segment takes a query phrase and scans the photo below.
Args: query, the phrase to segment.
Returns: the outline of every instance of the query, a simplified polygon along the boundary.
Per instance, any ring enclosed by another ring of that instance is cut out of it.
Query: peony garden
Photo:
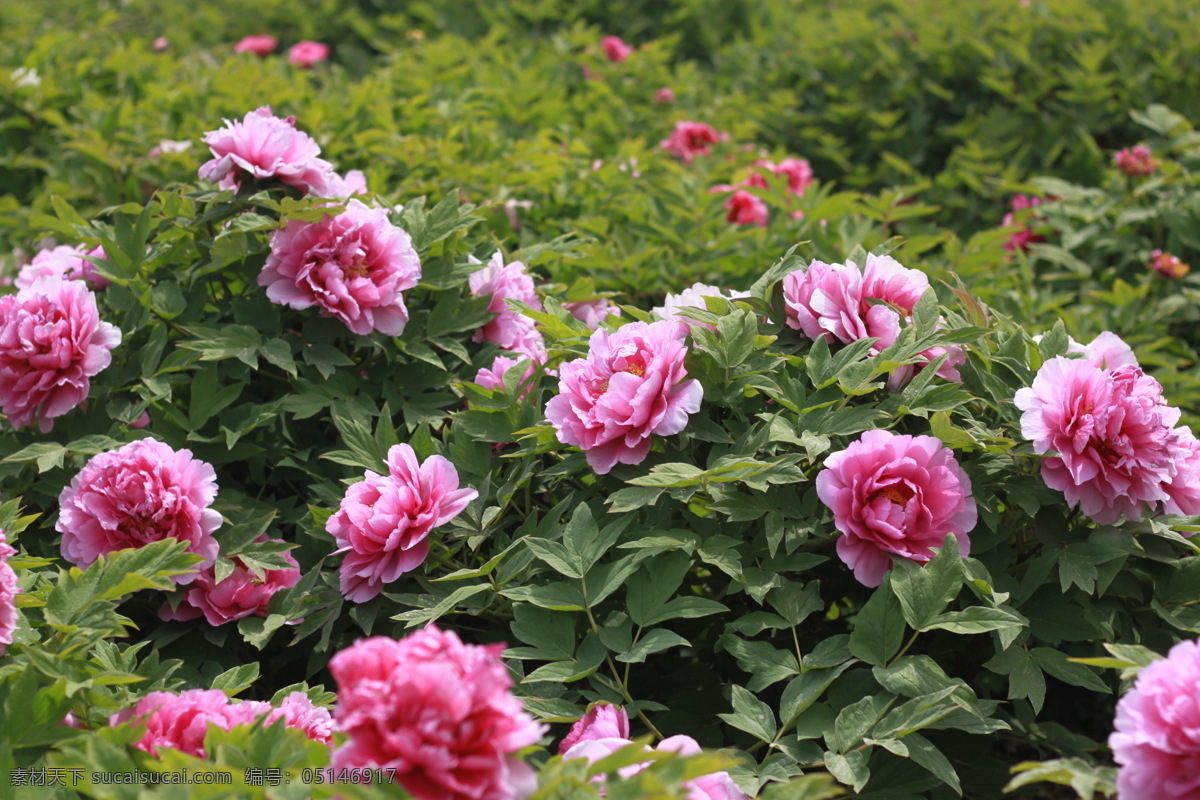
[[[17,798],[343,800],[953,800],[1200,800],[1200,270],[1200,10],[1184,0],[896,0],[610,3],[581,0],[254,3],[140,1],[0,3],[0,796]]]

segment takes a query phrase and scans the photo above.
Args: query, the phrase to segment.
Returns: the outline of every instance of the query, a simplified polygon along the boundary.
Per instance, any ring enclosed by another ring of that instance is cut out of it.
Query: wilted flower
[[[203,140],[209,147],[214,157],[200,167],[199,177],[216,182],[220,189],[238,189],[246,179],[253,181],[275,179],[302,192],[327,196],[333,170],[331,164],[320,158],[320,147],[310,136],[296,129],[294,117],[281,118],[274,116],[270,108],[265,106],[246,114],[242,121],[225,120],[226,127],[206,133]]]
[[[634,52],[634,48],[623,41],[620,37],[614,36],[607,36],[602,39],[602,47],[606,56],[610,62],[623,62]]]
[[[90,390],[90,379],[111,364],[111,350],[121,342],[121,333],[115,326],[100,320],[95,297],[83,282],[45,276],[14,295],[0,296],[0,408],[14,429],[36,423],[42,433],[50,432],[54,419],[67,413],[85,400]]]
[[[1173,646],[1166,657],[1147,666],[1139,673],[1133,687],[1118,703],[1113,732],[1108,741],[1118,766],[1117,788],[1120,800],[1194,800],[1200,796],[1200,696],[1195,689],[1200,683],[1200,641],[1184,641]]]
[[[715,326],[697,321],[679,314],[678,311],[683,308],[696,308],[707,311],[706,297],[723,298],[730,301],[751,296],[749,291],[730,291],[726,293],[718,287],[698,282],[678,293],[669,294],[665,297],[663,305],[652,309],[652,313],[662,319],[692,325],[702,325],[713,330]]]
[[[602,328],[591,335],[588,357],[565,363],[560,368],[559,394],[550,400],[545,411],[561,442],[583,448],[589,464],[598,474],[607,474],[616,463],[639,464],[649,453],[652,435],[669,436],[685,429],[689,416],[699,410],[703,391],[697,380],[688,379],[684,361],[688,349],[681,339],[678,323],[665,321],[648,324],[641,322],[630,323],[611,333]]]
[[[211,533],[221,524],[221,515],[210,507],[217,494],[215,472],[210,464],[194,458],[189,450],[177,451],[155,439],[142,439],[92,457],[59,495],[60,513],[55,528],[63,534],[61,545],[64,559],[85,568],[102,555],[170,538],[187,544],[187,550],[205,558],[196,569],[203,570],[215,561],[219,548]],[[192,582],[198,574],[194,572],[172,578],[178,585]]]
[[[1133,147],[1120,150],[1114,154],[1113,159],[1116,166],[1125,174],[1131,176],[1146,176],[1152,174],[1157,170],[1158,164],[1149,148],[1144,145],[1138,145]]]
[[[372,208],[352,198],[341,214],[327,215],[317,222],[294,220],[272,233],[270,241],[271,252],[258,278],[258,284],[267,288],[267,296],[274,302],[302,310],[317,305],[325,315],[339,319],[354,333],[365,336],[374,330],[392,336],[401,335],[409,319],[402,292],[417,285],[421,275],[420,261],[407,232],[391,223],[386,209]]]
[[[289,49],[288,59],[289,63],[303,69],[311,68],[315,64],[327,60],[330,53],[330,47],[323,43],[305,40],[294,45]]]
[[[234,47],[236,53],[243,53],[248,52],[263,57],[273,52],[278,45],[278,41],[275,37],[268,35],[253,35],[242,38]]]
[[[922,564],[932,559],[933,549],[943,547],[947,536],[955,535],[961,554],[970,554],[969,533],[975,526],[978,517],[970,480],[951,452],[936,437],[895,434],[886,430],[869,430],[843,450],[829,456],[816,480],[818,497],[832,511],[836,528],[842,533],[836,544],[838,556],[852,569],[859,582],[868,587],[877,587],[892,564],[890,555],[896,555]]]
[[[1167,278],[1177,280],[1182,278],[1190,272],[1190,266],[1177,257],[1157,248],[1152,254],[1150,265],[1152,269]]]
[[[708,155],[711,151],[711,145],[716,143],[722,139],[721,135],[709,125],[690,121],[677,122],[671,136],[660,143],[661,147],[679,158],[686,164],[690,164],[696,156]]]
[[[512,682],[501,659],[504,644],[465,645],[454,632],[442,631],[432,624],[402,640],[373,636],[337,653],[328,664],[337,686],[336,724],[350,739],[333,753],[334,769],[366,767],[394,770],[395,780],[418,800],[515,800],[529,796],[537,785],[532,769],[511,755],[537,742],[543,731],[511,693]]]
[[[760,198],[749,192],[740,190],[733,193],[724,206],[728,210],[727,221],[739,225],[755,225],[763,228],[767,225],[769,214],[766,203]]]
[[[52,249],[40,251],[33,257],[32,261],[21,268],[15,280],[16,286],[20,289],[30,289],[37,279],[52,276],[70,280],[85,280],[92,289],[103,290],[109,285],[108,279],[98,273],[94,264],[89,258],[108,259],[102,245],[90,249],[80,246],[61,245]]]
[[[160,611],[160,617],[166,620],[188,621],[204,616],[209,625],[217,626],[253,615],[265,617],[270,599],[279,591],[296,585],[300,578],[299,566],[290,553],[284,553],[283,558],[292,565],[283,569],[264,569],[262,578],[258,577],[236,555],[232,557],[233,571],[221,581],[216,581],[215,566],[202,571],[185,591],[177,607],[173,609],[166,603]]]
[[[7,645],[12,644],[14,632],[17,626],[16,595],[20,593],[17,575],[6,560],[17,553],[16,549],[7,543],[5,530],[0,529],[0,656],[5,653]]]
[[[431,531],[455,518],[479,494],[473,489],[459,489],[459,477],[454,465],[442,456],[432,455],[421,464],[409,444],[397,444],[389,449],[387,457],[388,475],[368,471],[364,472],[364,480],[349,487],[336,513],[327,520],[326,530],[335,537],[339,553],[346,554],[341,569],[341,591],[353,602],[364,602],[378,595],[384,586],[423,563],[429,552],[428,536]]]

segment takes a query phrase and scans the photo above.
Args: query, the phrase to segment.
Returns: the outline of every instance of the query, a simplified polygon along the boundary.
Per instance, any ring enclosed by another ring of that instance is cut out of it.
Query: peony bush
[[[1094,186],[1028,173],[948,204],[990,213],[982,230],[933,204],[951,183],[865,186],[860,169],[818,142],[778,135],[729,113],[748,105],[721,70],[743,64],[735,42],[711,86],[638,29],[560,31],[529,45],[533,67],[484,47],[528,96],[522,108],[502,107],[482,76],[474,99],[432,84],[428,71],[458,82],[463,47],[411,35],[387,60],[303,25],[238,31],[211,48],[146,42],[102,69],[148,88],[155,58],[178,71],[181,98],[210,97],[169,125],[115,110],[103,134],[137,151],[121,180],[43,176],[13,188],[11,284],[0,298],[0,759],[15,797],[132,797],[110,774],[223,776],[188,786],[188,797],[473,800],[1044,797],[1195,798],[1195,702],[1200,472],[1193,327],[1196,139],[1184,117],[1155,104],[1131,116],[1148,134],[1112,142]],[[57,126],[54,104],[79,88],[54,58],[38,56],[38,84],[21,72],[19,101]],[[177,796],[164,777],[140,781],[138,796]],[[405,100],[403,121],[375,101],[382,95]],[[489,121],[447,132],[477,110]],[[25,148],[22,127],[0,133]]]

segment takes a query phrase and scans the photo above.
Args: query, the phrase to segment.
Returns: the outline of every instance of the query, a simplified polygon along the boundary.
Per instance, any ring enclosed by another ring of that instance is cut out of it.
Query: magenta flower
[[[318,305],[324,315],[341,320],[352,332],[364,336],[375,330],[393,337],[402,334],[409,318],[402,292],[416,286],[421,276],[421,264],[408,233],[391,223],[385,209],[369,207],[357,200],[350,200],[343,213],[323,217],[319,222],[290,221],[287,226],[272,233],[270,241],[271,252],[258,278],[259,285],[267,288],[267,297],[274,302],[300,310]]]
[[[1044,202],[1041,198],[1018,194],[1011,199],[1011,211],[1004,216],[1001,226],[1007,228],[1014,227],[1018,228],[1004,245],[1004,249],[1010,251],[1027,251],[1032,244],[1041,243],[1047,241],[1043,235],[1036,233],[1025,222],[1018,222],[1018,213],[1040,205]],[[1028,215],[1020,215],[1023,220]]]
[[[1165,252],[1160,249],[1155,249],[1151,255],[1150,268],[1167,278],[1174,280],[1180,280],[1190,272],[1190,266],[1176,256]]]
[[[977,522],[977,508],[971,494],[971,482],[951,452],[932,436],[897,435],[887,430],[869,430],[843,450],[829,456],[816,480],[818,497],[832,511],[836,528],[842,533],[836,544],[838,556],[852,569],[857,580],[867,587],[877,587],[892,565],[892,554],[920,563],[928,562],[950,534],[955,536],[962,556],[970,554],[969,534]]]
[[[283,119],[274,116],[270,108],[265,106],[246,114],[242,121],[225,120],[226,127],[206,133],[203,140],[209,147],[214,157],[200,167],[199,177],[216,182],[220,189],[239,189],[245,180],[256,181],[275,179],[304,193],[328,196],[329,183],[333,170],[328,162],[320,158],[320,148],[310,136],[296,129],[294,116]]]
[[[765,168],[775,175],[782,175],[786,177],[788,184],[788,190],[792,195],[803,196],[809,186],[814,182],[815,176],[808,160],[790,157],[776,163],[766,160],[755,161],[755,166]],[[763,188],[767,188],[764,181]]]
[[[353,602],[364,602],[378,595],[384,586],[423,563],[429,552],[428,534],[456,517],[479,494],[473,488],[459,489],[458,473],[453,464],[443,457],[432,455],[421,464],[409,444],[399,444],[390,448],[387,456],[388,476],[366,470],[363,481],[350,486],[341,502],[339,511],[328,519],[325,529],[335,537],[339,553],[346,553],[341,569],[341,591]]]
[[[210,625],[215,627],[252,615],[266,617],[270,600],[278,591],[295,586],[300,578],[299,565],[289,552],[283,556],[292,566],[285,569],[263,570],[263,577],[259,578],[236,556],[232,556],[233,570],[224,580],[216,582],[215,567],[210,567],[199,574],[189,586],[175,610],[165,603],[159,614],[163,620],[189,621],[203,616]],[[265,535],[259,541],[266,541]]]
[[[769,216],[767,205],[762,199],[751,193],[743,190],[738,190],[733,193],[724,205],[728,212],[726,218],[728,222],[738,225],[755,225],[759,227],[766,227]]]
[[[17,626],[18,620],[16,605],[16,595],[21,592],[16,574],[12,567],[7,563],[7,559],[17,554],[17,550],[6,542],[6,532],[0,529],[0,655],[4,654],[7,646],[13,643],[13,634]]]
[[[590,337],[588,357],[565,363],[560,368],[559,394],[547,403],[546,414],[562,443],[582,447],[590,465],[598,474],[607,474],[616,463],[639,464],[649,453],[652,435],[668,436],[684,430],[690,415],[698,411],[704,390],[695,379],[688,379],[684,362],[687,352],[677,323],[665,321],[648,324],[641,322],[630,323],[612,333],[600,328]]]
[[[256,35],[246,36],[237,43],[234,48],[236,53],[244,53],[248,52],[263,57],[268,55],[274,51],[278,45],[278,40],[272,35]]]
[[[85,568],[104,554],[141,546],[170,537],[187,544],[187,550],[206,559],[196,569],[202,570],[213,564],[218,554],[218,544],[211,534],[222,523],[220,514],[209,507],[217,494],[215,472],[210,464],[194,458],[189,450],[176,451],[155,439],[142,439],[92,457],[59,496],[60,512],[55,528],[63,534],[61,545],[64,559]],[[177,584],[191,583],[198,575],[194,572],[173,578]]]
[[[317,63],[322,62],[328,59],[330,52],[329,46],[323,43],[306,40],[293,45],[289,50],[288,61],[294,66],[304,69],[310,68]]]
[[[711,151],[711,146],[725,137],[710,126],[706,124],[689,121],[682,121],[677,123],[670,137],[660,143],[661,147],[679,158],[686,164],[691,164],[696,156],[708,155]]]
[[[332,744],[332,736],[335,726],[329,709],[315,705],[303,691],[293,691],[282,699],[278,707],[267,713],[266,718],[268,725],[282,718],[286,727],[297,729],[304,733],[307,738],[327,745]]]
[[[476,297],[491,297],[487,310],[497,315],[474,334],[475,342],[492,342],[509,351],[519,353],[539,361],[545,361],[545,345],[534,321],[510,307],[506,301],[510,299],[522,302],[539,311],[543,308],[532,279],[521,262],[504,263],[502,256],[498,250],[490,259],[488,265],[471,274],[468,285]]]
[[[594,300],[570,302],[563,303],[563,308],[575,318],[583,322],[589,328],[593,330],[599,327],[603,320],[609,316],[619,317],[621,313],[620,309],[607,298],[599,298]]]
[[[1174,430],[1181,412],[1166,405],[1161,386],[1132,364],[1105,371],[1087,360],[1057,357],[1043,363],[1031,387],[1018,390],[1014,398],[1015,405],[1024,412],[1021,419],[1022,434],[1033,442],[1036,453],[1058,453],[1041,461],[1042,476],[1048,486],[1063,492],[1070,507],[1078,505],[1087,516],[1102,524],[1116,524],[1122,516],[1133,522],[1141,518],[1148,507],[1170,499],[1162,484],[1172,478],[1180,437]]]
[[[42,433],[50,432],[54,420],[82,403],[90,392],[90,379],[111,364],[111,351],[121,342],[121,333],[115,326],[100,320],[95,297],[82,282],[46,276],[14,295],[0,296],[0,409],[14,429],[35,423]]]
[[[652,309],[652,313],[665,320],[716,329],[713,325],[696,321],[678,313],[681,308],[696,308],[707,311],[705,297],[719,297],[730,301],[751,296],[749,291],[730,291],[726,293],[718,287],[698,282],[680,292],[666,295],[663,305]]]
[[[104,290],[110,282],[96,271],[95,264],[87,259],[91,257],[103,259],[108,258],[102,246],[89,249],[80,246],[70,246],[64,245],[37,253],[31,262],[22,267],[14,282],[18,289],[30,289],[37,279],[45,277],[59,277],[65,280],[84,280],[93,290]]]
[[[522,364],[526,365],[520,382],[525,386],[520,394],[523,399],[533,387],[530,381],[535,371],[535,364],[533,360],[526,358],[512,358],[502,355],[497,355],[490,367],[480,369],[475,376],[474,382],[488,389],[502,391],[505,387],[504,380],[510,369]]]
[[[607,36],[602,39],[601,45],[607,58],[610,62],[623,62],[634,52],[634,48],[623,41],[620,37],[614,36]]]
[[[669,87],[662,87],[656,92],[655,101],[660,104],[665,105],[673,103],[676,98],[675,92]]]
[[[1118,703],[1113,732],[1108,741],[1119,768],[1117,782],[1118,794],[1121,800],[1195,800],[1200,797],[1200,696],[1195,689],[1200,683],[1200,641],[1184,641],[1173,646],[1165,659],[1150,664],[1139,673],[1133,687]]]
[[[537,742],[544,732],[511,693],[512,682],[501,658],[504,644],[464,645],[454,632],[442,631],[432,624],[402,640],[380,637],[367,638],[336,654],[328,664],[337,686],[338,699],[334,715],[339,730],[349,734],[348,742],[333,753],[333,768],[375,767],[395,770],[395,780],[418,800],[514,800],[528,796],[537,787],[532,769],[511,755]]]
[[[574,723],[568,734],[559,745],[558,751],[560,755],[564,754],[577,744],[584,741],[592,741],[600,739],[616,739],[629,740],[630,728],[628,716],[623,707],[608,703],[601,702],[591,705],[585,715]]]
[[[1126,148],[1116,152],[1113,157],[1115,165],[1125,174],[1131,176],[1147,176],[1153,174],[1158,169],[1158,164],[1150,149],[1144,145],[1137,145],[1130,148]]]

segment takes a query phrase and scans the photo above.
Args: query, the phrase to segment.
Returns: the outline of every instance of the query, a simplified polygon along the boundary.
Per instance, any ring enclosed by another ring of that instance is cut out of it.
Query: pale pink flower
[[[374,330],[392,336],[401,335],[409,318],[402,291],[415,287],[421,277],[421,264],[408,233],[391,223],[386,209],[372,208],[352,198],[341,214],[327,215],[317,222],[294,220],[272,233],[270,241],[271,252],[258,278],[259,285],[267,288],[267,297],[274,302],[302,310],[317,305],[324,315],[339,319],[354,333],[365,336]]]
[[[368,767],[395,770],[395,781],[418,800],[518,800],[535,790],[532,769],[511,755],[540,740],[544,728],[532,719],[511,691],[512,682],[501,658],[504,644],[466,645],[456,635],[431,624],[401,641],[381,636],[365,639],[336,654],[328,664],[337,686],[336,724],[350,739],[333,753],[334,769]]]
[[[35,423],[42,433],[50,432],[54,419],[67,413],[85,400],[90,390],[90,379],[111,364],[111,350],[121,342],[121,333],[115,326],[100,320],[95,297],[82,282],[47,276],[14,295],[0,296],[0,409],[14,429]]]
[[[718,287],[698,282],[678,293],[666,295],[662,306],[653,307],[652,313],[662,319],[675,322],[715,329],[714,325],[697,321],[680,314],[680,309],[687,308],[708,309],[704,297],[723,298],[730,301],[751,296],[749,291],[732,291],[727,293]]]
[[[1152,663],[1141,670],[1133,686],[1118,703],[1113,732],[1108,741],[1119,768],[1117,787],[1120,800],[1197,800],[1200,796],[1200,694],[1195,690],[1200,683],[1200,641],[1184,641],[1173,646],[1165,659]]]
[[[755,161],[755,165],[767,169],[775,175],[781,175],[786,176],[790,193],[797,196],[803,196],[808,188],[815,180],[814,174],[808,160],[790,157],[776,163],[766,160]]]
[[[21,268],[15,280],[18,289],[30,289],[37,279],[47,277],[59,277],[65,280],[85,280],[94,290],[101,290],[109,286],[109,281],[97,272],[94,264],[89,258],[108,259],[102,246],[88,249],[82,246],[74,246],[62,245],[49,250],[42,250],[33,257],[32,261]]]
[[[634,48],[623,41],[620,37],[614,36],[607,36],[602,39],[601,45],[607,58],[610,62],[623,62],[634,52]]]
[[[280,118],[273,115],[270,107],[265,106],[246,114],[242,121],[225,120],[226,127],[206,133],[203,140],[209,147],[214,157],[200,167],[199,177],[216,182],[220,189],[238,189],[244,180],[259,181],[275,179],[304,193],[327,196],[333,170],[330,164],[319,157],[321,148],[309,135],[296,129],[294,117]]]
[[[510,370],[524,363],[525,367],[520,383],[524,386],[519,395],[523,398],[528,395],[533,387],[530,379],[535,373],[535,361],[528,358],[512,358],[502,355],[497,355],[490,367],[480,369],[475,376],[474,382],[488,389],[502,391],[505,387],[505,378]]]
[[[1087,362],[1103,370],[1113,370],[1119,367],[1129,365],[1138,366],[1138,361],[1131,347],[1118,335],[1108,331],[1104,331],[1096,336],[1090,343],[1083,345],[1069,337],[1067,354],[1081,354]],[[1040,341],[1040,335],[1034,341]]]
[[[7,560],[17,554],[17,550],[6,542],[6,532],[0,529],[0,655],[4,654],[7,646],[13,643],[13,634],[19,621],[16,606],[16,595],[21,592],[16,573]]]
[[[336,173],[332,173],[330,177],[327,190],[332,198],[349,198],[357,195],[366,194],[368,190],[365,175],[361,170],[350,170],[344,177]]]
[[[289,63],[304,70],[310,68],[317,63],[327,60],[330,53],[330,47],[323,43],[306,40],[293,45],[289,50],[288,59]]]
[[[592,334],[587,357],[563,364],[560,368],[559,394],[550,400],[545,411],[561,442],[583,448],[589,465],[599,474],[607,474],[616,463],[639,464],[649,452],[653,435],[666,436],[681,432],[687,425],[689,416],[699,410],[703,391],[697,380],[688,379],[684,361],[688,349],[680,337],[680,324],[669,321],[652,323],[632,322],[612,333],[602,328]]]
[[[192,147],[193,142],[189,140],[162,140],[147,153],[148,157],[157,159],[164,155],[184,153]]]
[[[257,577],[236,555],[232,557],[233,571],[220,582],[216,581],[215,566],[202,571],[189,586],[175,609],[171,609],[169,604],[164,604],[159,613],[163,620],[189,621],[203,616],[210,626],[218,626],[253,615],[266,617],[270,600],[278,591],[295,586],[300,578],[299,565],[289,552],[282,557],[293,566],[283,569],[265,569],[261,578]]]
[[[755,225],[759,227],[766,227],[769,216],[767,205],[762,199],[751,193],[743,190],[738,190],[733,193],[724,206],[728,211],[726,219],[730,223],[740,225]]]
[[[659,145],[668,152],[678,157],[686,164],[691,164],[696,156],[708,155],[711,151],[711,146],[721,140],[723,136],[710,126],[706,124],[689,121],[682,121],[677,123],[669,138],[662,141]]]
[[[1175,428],[1176,439],[1171,476],[1163,482],[1163,488],[1168,497],[1164,504],[1165,514],[1200,515],[1200,443],[1187,425]],[[1186,537],[1193,534],[1183,533]]]
[[[130,423],[130,426],[136,429],[143,429],[151,423],[151,417],[147,411],[143,411],[141,415],[134,421]]]
[[[336,513],[327,520],[326,530],[335,537],[338,548],[335,553],[346,553],[341,569],[341,591],[353,602],[364,602],[378,595],[384,586],[423,563],[429,552],[428,534],[456,517],[479,494],[473,488],[459,489],[459,477],[454,465],[442,456],[432,455],[421,464],[408,443],[391,446],[387,455],[388,476],[366,470],[364,480],[349,487]]]
[[[675,92],[669,87],[662,87],[656,92],[655,101],[660,104],[666,105],[674,102],[676,98]]]
[[[1190,272],[1190,266],[1176,256],[1165,252],[1160,249],[1152,251],[1150,264],[1151,268],[1165,277],[1174,280],[1180,280]]]
[[[541,361],[545,361],[545,347],[541,334],[537,331],[535,322],[509,306],[507,300],[517,300],[540,312],[543,307],[532,280],[522,262],[504,263],[501,253],[497,250],[486,265],[469,276],[469,286],[475,297],[491,297],[487,310],[497,315],[475,332],[473,341],[494,343],[505,349]]]
[[[1149,148],[1144,145],[1138,145],[1130,148],[1126,148],[1116,152],[1113,157],[1115,165],[1125,174],[1131,176],[1145,176],[1153,174],[1158,169],[1158,164]]]
[[[315,705],[303,691],[293,691],[282,699],[278,707],[266,714],[266,721],[268,725],[282,718],[286,727],[297,729],[304,733],[307,738],[326,744],[332,744],[332,735],[334,731],[333,717],[328,709]]]
[[[629,717],[622,706],[601,702],[591,705],[585,715],[574,723],[568,734],[561,742],[558,749],[559,755],[564,754],[579,742],[612,738],[628,740],[630,735]]]
[[[977,511],[970,480],[949,449],[932,436],[898,435],[886,430],[868,431],[843,450],[829,456],[816,480],[818,497],[832,511],[836,528],[842,533],[836,544],[838,556],[852,569],[857,580],[867,587],[877,587],[892,565],[891,554],[920,563],[928,562],[950,534],[955,536],[962,556],[969,555],[971,544],[968,534],[976,525]]]
[[[234,48],[236,53],[243,53],[248,52],[263,57],[273,52],[278,47],[278,40],[273,36],[260,34],[256,35],[246,36],[237,43]]]
[[[614,304],[607,298],[598,298],[593,300],[562,303],[563,308],[575,318],[583,322],[589,328],[594,330],[599,327],[603,320],[609,316],[619,317],[621,313],[620,308]]]
[[[208,568],[218,556],[218,544],[211,534],[221,523],[221,515],[210,507],[217,493],[215,473],[210,464],[194,458],[189,450],[176,451],[155,439],[142,439],[92,457],[59,496],[60,512],[55,528],[63,534],[61,544],[64,559],[85,568],[102,555],[168,538],[187,544],[187,550],[205,558],[196,570]],[[198,573],[191,572],[173,579],[177,584],[191,583]]]
[[[1102,524],[1116,524],[1122,516],[1133,522],[1141,518],[1147,507],[1169,499],[1163,484],[1172,478],[1180,436],[1173,430],[1181,413],[1167,405],[1160,385],[1132,364],[1105,371],[1084,359],[1057,357],[1043,363],[1031,387],[1018,390],[1014,398],[1015,405],[1024,412],[1021,419],[1022,434],[1034,443],[1035,453],[1058,453],[1041,461],[1042,476],[1048,486],[1063,492],[1070,507],[1078,505],[1086,516]]]
[[[152,43],[152,47],[155,52],[165,52],[170,46],[170,41],[167,37],[159,36],[154,39]]]

